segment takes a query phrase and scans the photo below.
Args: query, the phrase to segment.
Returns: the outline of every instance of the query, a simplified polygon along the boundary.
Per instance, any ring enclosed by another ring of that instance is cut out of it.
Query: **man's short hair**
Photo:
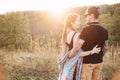
[[[94,18],[95,16],[96,20],[99,16],[99,7],[89,7],[88,10],[88,14],[94,14]]]

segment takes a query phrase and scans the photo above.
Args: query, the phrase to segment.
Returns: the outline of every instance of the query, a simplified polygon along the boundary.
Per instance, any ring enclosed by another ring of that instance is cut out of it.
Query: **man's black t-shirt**
[[[108,40],[108,34],[107,30],[102,27],[98,22],[93,22],[88,25],[90,26],[85,27],[82,31],[80,37],[81,39],[85,40],[85,42],[82,47],[83,50],[86,51],[92,50],[94,46],[99,45],[97,46],[102,48],[100,52],[101,53],[86,56],[84,57],[83,62],[84,63],[86,64],[91,63],[93,64],[100,63],[103,61],[103,51],[102,51],[105,41]]]

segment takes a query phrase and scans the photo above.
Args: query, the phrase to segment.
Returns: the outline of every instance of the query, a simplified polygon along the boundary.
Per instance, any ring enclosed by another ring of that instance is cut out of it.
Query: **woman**
[[[77,29],[80,27],[80,18],[78,14],[74,13],[73,13],[69,15],[68,15],[65,20],[64,22],[64,26],[63,30],[62,37],[61,41],[62,45],[61,57],[58,61],[59,66],[60,70],[60,72],[58,80],[80,80],[80,75],[82,67],[82,57],[89,55],[96,54],[94,53],[99,53],[101,49],[96,47],[98,46],[97,45],[90,51],[82,51],[82,49],[78,50],[80,51],[78,52],[73,56],[69,54],[72,48],[74,48],[77,43],[78,39],[79,41],[79,36],[80,34]],[[67,47],[69,48],[67,51]]]

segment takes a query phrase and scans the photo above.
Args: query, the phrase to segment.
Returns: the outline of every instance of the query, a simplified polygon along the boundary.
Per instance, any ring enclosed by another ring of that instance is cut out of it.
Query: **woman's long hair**
[[[69,14],[65,19],[64,22],[64,26],[62,36],[61,43],[64,44],[66,42],[67,30],[69,28],[73,29],[74,31],[78,32],[78,31],[75,27],[71,25],[71,22],[75,22],[76,18],[80,16],[79,15],[75,13],[73,13]]]

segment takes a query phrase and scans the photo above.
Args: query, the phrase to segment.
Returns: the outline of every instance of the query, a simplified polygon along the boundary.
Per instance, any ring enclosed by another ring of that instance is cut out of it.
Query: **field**
[[[54,49],[50,50],[44,49],[37,53],[33,53],[18,51],[12,51],[4,50],[0,50],[0,64],[2,65],[3,73],[6,79],[7,80],[57,80],[58,75],[59,71],[58,68],[57,61],[60,55],[59,56],[59,51],[57,51]],[[103,73],[103,80],[111,80],[112,76],[115,72],[116,71],[120,68],[120,58],[119,60],[120,53],[120,49],[119,47],[115,47],[111,46],[106,54],[104,58]]]

